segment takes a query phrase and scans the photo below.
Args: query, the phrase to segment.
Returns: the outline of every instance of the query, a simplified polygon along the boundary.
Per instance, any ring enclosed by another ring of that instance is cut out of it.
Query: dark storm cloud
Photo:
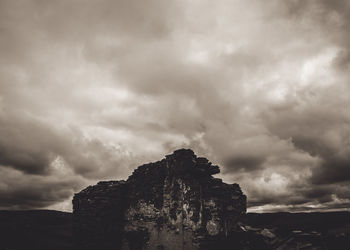
[[[98,139],[85,139],[77,129],[67,128],[60,130],[48,124],[22,114],[20,118],[2,115],[0,134],[0,182],[0,207],[4,209],[21,209],[44,208],[71,199],[74,192],[78,191],[90,183],[94,183],[96,179],[114,178],[125,175],[123,173],[128,170],[127,162],[130,157],[123,149],[103,144]],[[63,206],[53,207],[59,209],[70,209],[70,201]]]
[[[50,176],[28,175],[16,170],[14,171],[7,168],[3,169],[0,169],[1,176],[0,178],[1,182],[0,189],[0,209],[25,209],[42,208],[47,207],[58,202],[61,202],[71,197],[74,191],[77,191],[80,186],[84,183],[82,179],[73,178],[72,176],[64,175],[56,173],[56,176]]]
[[[225,167],[226,166],[225,170],[226,172],[231,171],[231,172],[242,171],[248,172],[260,169],[262,164],[265,160],[264,158],[259,158],[252,156],[239,156],[228,159],[225,163]]]
[[[313,88],[306,90],[310,95],[306,94],[299,96],[300,99],[286,104],[283,108],[277,107],[273,107],[264,114],[269,128],[282,138],[290,138],[295,146],[315,157],[321,158],[320,165],[312,170],[313,175],[310,180],[314,183],[323,184],[350,181],[350,163],[349,159],[350,150],[349,146],[350,134],[350,130],[348,125],[350,121],[350,115],[347,108],[350,103],[350,99],[347,94],[349,90],[347,85],[340,83],[337,86],[329,87],[324,91],[319,91],[316,95]],[[340,87],[344,92],[339,92]]]
[[[349,182],[350,180],[350,156],[346,156],[345,160],[343,157],[339,157],[335,156],[337,157],[325,158],[324,162],[319,169],[315,169],[313,173],[312,182],[317,184],[332,183],[345,182],[345,181]]]
[[[0,122],[1,126],[0,133],[0,164],[4,166],[12,167],[30,174],[46,174],[48,170],[48,166],[55,156],[53,153],[53,148],[59,147],[62,142],[61,138],[47,127],[47,125],[39,121],[35,122],[27,117],[27,119],[23,117],[19,118],[15,116],[9,116],[2,114]]]
[[[320,201],[321,202],[327,202],[332,200],[331,197],[332,193],[334,192],[331,187],[324,187],[320,186],[316,188],[315,187],[307,189],[302,190],[306,199],[305,199],[307,202],[307,199],[316,199]]]
[[[121,164],[117,161],[120,155],[125,153],[122,149],[106,145],[96,139],[91,139],[85,138],[78,129],[70,128],[52,128],[49,124],[28,116],[21,114],[21,117],[3,115],[1,120],[0,141],[0,164],[4,166],[11,167],[29,174],[46,175],[50,175],[52,171],[51,163],[59,156],[68,164],[72,165],[75,172],[88,178],[94,178],[104,176],[107,172],[114,173],[118,172]],[[124,157],[123,161],[127,160]]]
[[[339,52],[335,60],[335,64],[339,69],[347,70],[349,66],[350,36],[346,30],[350,23],[350,5],[348,1],[344,0],[331,0],[309,1],[301,1],[287,1],[287,12],[297,18],[301,18],[309,20],[316,24],[318,28],[332,34],[329,39],[336,43],[340,47]]]
[[[145,162],[157,160],[178,147],[188,147],[222,166],[222,176],[226,181],[240,183],[253,209],[323,209],[341,207],[349,203],[348,189],[349,173],[349,76],[349,4],[345,1],[219,1],[139,1],[2,1],[0,7],[0,166],[4,182],[0,189],[1,207],[25,208],[46,207],[69,210],[71,195],[78,190],[101,179],[114,179],[125,178],[133,168]]]

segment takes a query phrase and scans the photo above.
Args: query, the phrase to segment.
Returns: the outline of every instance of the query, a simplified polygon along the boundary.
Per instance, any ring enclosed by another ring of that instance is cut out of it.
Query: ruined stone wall
[[[103,182],[88,188],[75,195],[73,202],[77,236],[76,241],[78,249],[95,249],[96,244],[105,247],[97,249],[121,249],[128,250],[169,249],[174,250],[211,249],[215,245],[226,240],[232,233],[239,231],[238,222],[246,210],[246,198],[237,184],[226,184],[211,175],[219,173],[219,167],[211,164],[207,159],[198,157],[190,150],[177,150],[158,162],[143,165],[136,169],[126,182]]]
[[[123,225],[126,196],[127,192],[126,188],[127,186],[125,181],[110,181],[106,182],[100,182],[94,186],[90,186],[74,196],[73,203],[73,226],[74,242],[75,244],[74,249],[89,250],[96,249],[119,249],[115,247],[121,245],[123,230]]]

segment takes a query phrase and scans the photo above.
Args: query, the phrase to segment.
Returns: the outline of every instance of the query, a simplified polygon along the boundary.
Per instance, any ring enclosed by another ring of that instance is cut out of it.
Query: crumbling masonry
[[[94,186],[90,186],[74,196],[73,202],[75,249],[87,250],[92,249],[153,250],[177,250],[214,249],[228,241],[239,229],[239,221],[246,212],[246,197],[242,192],[238,184],[226,184],[220,179],[211,176],[220,172],[219,167],[211,164],[206,158],[197,157],[192,150],[180,149],[160,161],[143,165],[136,169],[127,181],[108,181],[100,182]]]

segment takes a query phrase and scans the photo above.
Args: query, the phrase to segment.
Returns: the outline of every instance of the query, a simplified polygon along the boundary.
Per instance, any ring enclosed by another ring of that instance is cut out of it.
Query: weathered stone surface
[[[219,167],[213,165],[206,159],[195,155],[192,150],[180,149],[158,162],[142,165],[136,169],[127,181],[119,181],[101,182],[94,186],[89,187],[74,196],[73,203],[74,217],[75,221],[76,249],[123,249],[127,250],[156,249],[186,250],[199,249],[209,249],[234,239],[233,235],[240,230],[239,221],[246,212],[246,197],[242,192],[238,184],[227,184],[211,176],[219,172]]]

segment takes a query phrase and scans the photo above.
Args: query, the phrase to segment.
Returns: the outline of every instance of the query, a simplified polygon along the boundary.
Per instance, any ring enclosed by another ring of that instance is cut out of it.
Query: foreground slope
[[[348,250],[350,243],[350,212],[333,212],[331,213],[289,213],[247,214],[243,225],[247,230],[245,240],[248,247],[245,249],[280,249],[287,250],[302,249],[306,250],[315,249]],[[37,210],[35,211],[0,211],[0,250],[73,250],[72,223],[72,214],[58,211]],[[230,246],[232,250],[237,249],[235,246]],[[217,246],[215,249],[220,250]]]
[[[72,245],[72,214],[64,212],[49,210],[31,210],[27,211],[0,211],[0,250],[73,250]]]

